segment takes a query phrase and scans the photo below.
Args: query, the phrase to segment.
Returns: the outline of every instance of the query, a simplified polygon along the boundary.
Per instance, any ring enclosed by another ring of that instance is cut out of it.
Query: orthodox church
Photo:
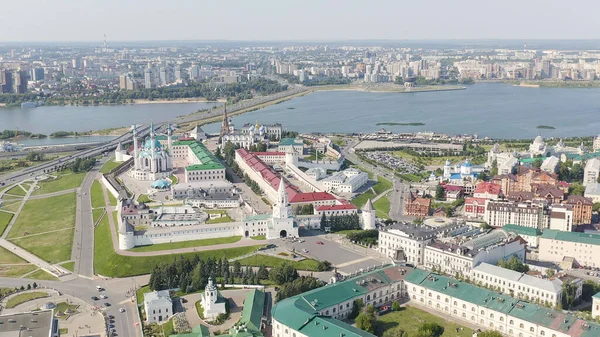
[[[444,166],[444,170],[442,180],[447,181],[451,183],[456,183],[466,181],[475,182],[479,174],[473,171],[473,166],[468,157],[464,162],[459,165],[455,165],[453,169],[450,162],[447,159]]]
[[[168,138],[166,147],[157,140],[153,124],[152,123],[151,128],[150,136],[146,138],[141,147],[138,146],[137,132],[135,126],[133,130],[134,156],[134,167],[129,171],[129,175],[137,180],[154,181],[168,177],[172,174],[173,167],[172,158],[170,151],[172,144],[172,130],[169,124],[167,131]]]
[[[243,129],[239,130],[235,128],[232,122],[228,117],[225,110],[220,133],[221,141],[221,146],[229,142],[230,142],[237,146],[248,149],[255,144],[262,143],[267,143],[268,146],[269,138],[265,125],[259,125],[258,120],[255,124],[245,125]]]

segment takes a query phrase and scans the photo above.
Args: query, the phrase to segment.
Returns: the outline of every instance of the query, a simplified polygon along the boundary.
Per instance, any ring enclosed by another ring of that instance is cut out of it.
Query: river
[[[412,93],[361,92],[355,91],[320,91],[238,116],[233,117],[234,124],[239,128],[245,123],[282,123],[285,129],[303,132],[344,132],[348,133],[373,132],[383,127],[394,132],[432,131],[449,134],[477,134],[481,137],[506,138],[533,138],[539,134],[546,137],[588,136],[600,134],[600,88],[583,89],[565,88],[527,88],[498,83],[481,83],[469,86],[466,90]],[[422,122],[425,126],[376,126],[383,122]],[[203,126],[205,132],[218,133],[220,126],[218,122]],[[538,125],[554,126],[555,130],[537,129]]]
[[[134,124],[146,124],[152,122],[160,122],[191,113],[201,109],[207,109],[222,103],[212,103],[196,102],[194,103],[160,103],[94,106],[43,106],[36,108],[23,109],[19,108],[0,108],[0,131],[6,129],[15,129],[28,131],[34,133],[50,134],[57,131],[75,131],[80,132],[92,130],[98,130],[128,126]]]

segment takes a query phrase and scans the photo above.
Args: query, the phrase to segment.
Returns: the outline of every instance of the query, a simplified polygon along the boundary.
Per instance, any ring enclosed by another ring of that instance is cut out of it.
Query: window
[[[534,332],[535,328],[534,330],[534,327],[530,327],[530,332]]]
[[[462,307],[464,309],[466,309],[466,304],[463,304]]]
[[[519,326],[522,330],[524,328],[524,324],[522,323],[521,322]]]
[[[514,321],[512,320],[510,320],[509,323],[510,325],[514,325]]]
[[[545,331],[543,330],[541,330],[540,333],[541,336],[544,336],[545,335]]]
[[[440,295],[437,295],[436,299],[439,300],[440,300]]]
[[[501,323],[502,322],[504,321],[504,317],[501,316],[500,319]]]
[[[481,315],[484,315],[485,314],[483,309],[482,311],[481,309]]]

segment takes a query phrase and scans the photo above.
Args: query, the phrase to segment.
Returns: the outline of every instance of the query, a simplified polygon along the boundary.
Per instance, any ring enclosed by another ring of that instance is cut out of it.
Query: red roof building
[[[486,199],[497,200],[502,193],[502,189],[500,185],[489,182],[480,182],[476,187],[473,196],[476,198],[481,198]]]
[[[354,205],[350,204],[337,204],[335,205],[328,205],[318,206],[315,210],[315,214],[322,215],[324,212],[326,216],[337,215],[346,215],[353,214],[357,213],[357,209]]]
[[[465,199],[464,212],[465,216],[472,218],[478,218],[483,217],[485,213],[485,209],[486,199],[482,198],[471,197]]]

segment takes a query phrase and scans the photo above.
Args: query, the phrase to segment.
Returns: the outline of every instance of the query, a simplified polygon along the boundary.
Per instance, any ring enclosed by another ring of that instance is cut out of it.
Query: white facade
[[[557,205],[551,207],[549,224],[549,228],[554,230],[565,231],[572,231],[574,227],[573,226],[573,208],[568,205]]]
[[[567,257],[573,258],[579,266],[600,267],[600,259],[597,258],[600,256],[600,235],[594,234],[571,232],[565,232],[550,230],[545,230],[539,240],[539,260],[560,263]]]
[[[367,230],[371,230],[376,229],[376,211],[373,207],[371,200],[370,198],[364,206],[363,206],[361,215],[362,217],[362,225],[363,223],[362,229]]]
[[[546,172],[549,173],[557,173],[560,161],[560,159],[554,156],[550,156],[544,160],[540,168],[541,170]]]
[[[354,168],[350,168],[343,171],[337,173],[329,177],[322,179],[320,182],[326,191],[336,193],[346,193],[348,194],[353,193],[368,182],[368,174]]]
[[[600,293],[596,293],[592,298],[592,318],[599,319],[600,317]],[[600,138],[599,136],[597,139]]]
[[[600,202],[600,183],[588,183],[585,188],[585,192],[584,195],[586,198],[590,198],[594,203],[599,202]]]
[[[138,148],[136,126],[133,126],[134,150],[134,167],[127,173],[136,180],[156,180],[165,178],[171,176],[173,167],[172,160],[171,148],[163,146],[156,138],[153,125],[152,123],[150,136],[142,145],[141,149]],[[169,127],[168,141],[170,145],[171,142],[171,132]],[[121,155],[121,159],[125,159],[125,156]]]
[[[161,291],[155,291],[148,293],[144,293],[144,308],[146,315],[146,319],[147,323],[161,322],[166,321],[173,315],[173,305],[171,300],[170,295],[168,290],[163,290]]]
[[[598,183],[598,178],[600,175],[600,159],[596,158],[592,158],[586,162],[584,172],[583,185],[586,186],[587,184],[594,183]]]
[[[393,259],[398,259],[400,255],[404,255],[405,262],[415,265],[422,265],[426,245],[435,238],[435,232],[430,230],[423,229],[400,224],[387,226],[384,230],[380,230],[378,239],[379,245],[379,252]]]
[[[515,224],[521,226],[542,229],[548,227],[548,218],[546,213],[545,206],[531,203],[519,203],[500,201],[488,201],[486,204],[484,219],[491,227],[502,227],[508,224]]]
[[[204,311],[204,319],[216,319],[218,315],[226,313],[226,308],[225,303],[226,299],[221,298],[218,291],[217,287],[214,285],[213,278],[209,277],[207,286],[201,296],[201,304]]]

